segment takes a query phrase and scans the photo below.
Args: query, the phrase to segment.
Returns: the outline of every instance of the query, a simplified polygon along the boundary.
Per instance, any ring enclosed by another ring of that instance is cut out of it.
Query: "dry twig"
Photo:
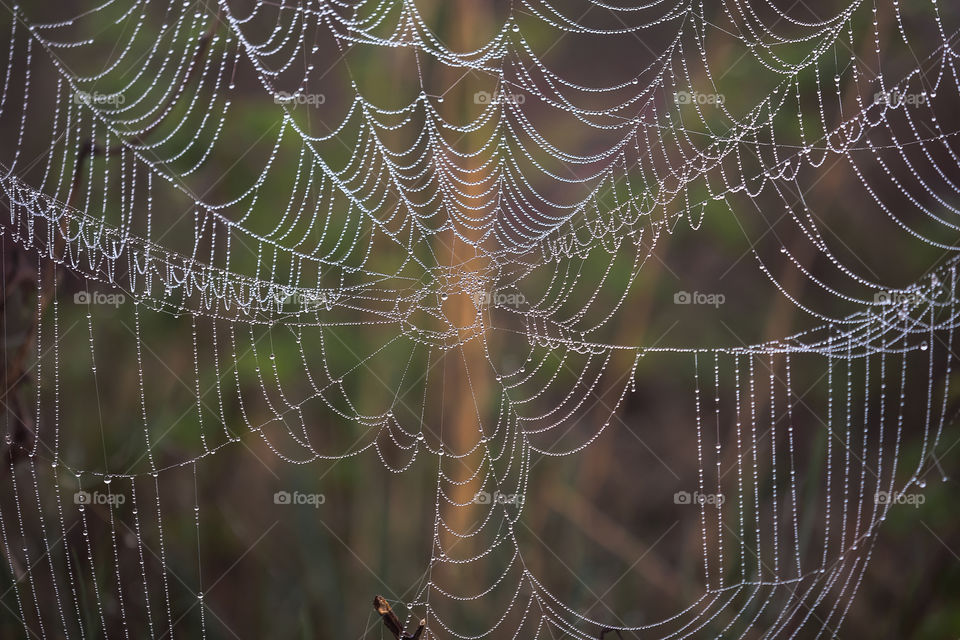
[[[403,634],[403,627],[386,599],[379,595],[374,598],[373,605],[379,615],[382,617],[384,624],[393,635],[396,640],[418,640],[425,628],[426,620],[421,618],[418,628],[412,636]]]

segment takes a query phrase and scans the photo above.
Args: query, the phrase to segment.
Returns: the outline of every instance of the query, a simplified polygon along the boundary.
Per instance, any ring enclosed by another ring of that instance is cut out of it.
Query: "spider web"
[[[936,1],[904,11],[898,2],[852,2],[823,19],[773,3],[730,2],[713,11],[696,2],[556,3],[527,0],[491,7],[492,37],[474,49],[454,48],[415,2],[219,2],[216,6],[112,0],[70,16],[63,7],[12,9],[4,19],[9,38],[2,89],[4,238],[29,266],[28,299],[23,319],[5,304],[4,327],[34,335],[8,355],[7,372],[30,400],[7,402],[8,469],[0,530],[17,615],[27,636],[85,637],[99,630],[162,638],[189,616],[208,635],[200,540],[216,509],[202,500],[202,469],[221,454],[259,438],[277,460],[295,465],[373,454],[398,475],[424,460],[437,470],[428,571],[406,602],[408,633],[424,618],[427,637],[598,637],[606,628],[645,637],[810,637],[836,633],[865,574],[880,526],[896,501],[916,494],[948,420],[957,277],[958,131],[946,116],[958,101],[957,31]],[[517,528],[536,459],[577,455],[611,428],[649,362],[689,372],[689,453],[698,459],[695,500],[702,541],[702,591],[666,618],[631,625],[569,607],[527,563]],[[647,292],[642,278],[669,237],[702,229],[718,216],[753,216],[795,229],[798,241],[750,251],[754,269],[811,322],[797,333],[718,347],[716,340],[636,340],[624,328]],[[907,285],[893,286],[844,252],[806,200],[818,177],[838,164],[858,179],[863,197],[853,205],[938,253],[934,267]],[[564,37],[583,43],[625,42],[641,64],[618,82],[591,84],[551,63],[544,44]],[[194,377],[173,390],[153,362],[155,335],[181,334]],[[756,83],[736,96],[712,61],[720,37],[756,68]],[[820,475],[804,476],[807,439],[794,431],[794,412],[815,417],[825,436]],[[824,390],[824,406],[808,406],[794,386],[800,367]],[[196,552],[197,575],[188,581],[173,575],[169,558]],[[79,425],[92,397],[98,403],[99,441]],[[921,430],[919,452],[904,460],[904,431]],[[196,531],[174,550],[171,520]],[[79,495],[109,497],[102,519]],[[817,294],[801,298],[783,273],[806,282]],[[497,612],[481,626],[464,622],[469,611]],[[490,584],[467,579],[479,567],[494,569]],[[881,53],[900,54],[885,74]],[[236,139],[250,145],[238,168]]]

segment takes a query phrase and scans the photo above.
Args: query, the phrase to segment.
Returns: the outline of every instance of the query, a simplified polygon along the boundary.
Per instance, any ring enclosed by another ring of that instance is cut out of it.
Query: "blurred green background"
[[[96,551],[99,607],[87,574],[75,584],[88,639],[144,628],[132,495],[148,528],[159,495],[168,586],[157,581],[160,549],[153,531],[147,556],[156,627],[164,630],[161,591],[168,589],[180,637],[305,638],[387,638],[369,603],[375,594],[387,596],[401,615],[429,565],[434,528],[437,459],[424,454],[400,474],[384,467],[405,465],[411,452],[390,442],[394,432],[345,419],[316,402],[285,424],[263,400],[261,369],[276,377],[294,398],[307,393],[306,368],[339,381],[358,412],[374,415],[401,397],[413,411],[397,411],[398,422],[423,428],[431,447],[455,435],[457,409],[474,401],[488,426],[498,415],[500,395],[470,392],[456,367],[432,367],[440,356],[406,342],[392,343],[402,328],[392,324],[350,326],[372,314],[347,307],[319,317],[330,326],[291,328],[275,317],[248,324],[131,304],[89,307],[72,304],[77,291],[114,291],[63,269],[45,275],[36,254],[3,237],[7,454],[0,505],[9,536],[37,539],[35,515],[15,516],[35,477],[20,450],[32,442],[31,431],[49,446],[58,420],[62,461],[74,470],[143,474],[136,482],[116,481],[131,499],[117,511],[92,505],[82,527],[74,504],[62,506],[75,565],[86,563],[83,527]],[[785,337],[822,323],[792,303],[757,266],[760,259],[787,293],[823,314],[842,318],[858,308],[820,290],[779,251],[785,246],[809,274],[859,296],[865,288],[845,280],[784,210],[784,199],[806,204],[835,256],[875,281],[897,288],[919,280],[951,256],[906,233],[877,206],[846,158],[805,169],[779,196],[768,188],[754,199],[742,193],[703,206],[703,221],[674,218],[684,204],[671,202],[646,228],[649,254],[617,316],[594,337],[610,345],[732,348]],[[518,534],[526,566],[559,600],[585,616],[639,625],[667,618],[703,593],[701,528],[697,510],[674,502],[674,492],[694,489],[698,472],[691,354],[649,353],[637,362],[636,384],[603,434],[581,453],[559,458],[533,455]],[[229,116],[218,141],[199,170],[183,177],[189,193],[155,178],[150,230],[142,203],[122,217],[122,195],[85,182],[75,206],[179,253],[192,253],[198,216],[194,193],[207,203],[226,203],[249,189],[269,159],[272,169],[251,201],[221,211],[253,234],[270,235],[296,191],[295,209],[316,206],[332,231],[300,221],[285,248],[304,238],[356,265],[367,245],[335,254],[341,234],[376,234],[328,187],[292,187],[303,157],[303,143],[283,122],[285,112],[308,134],[325,135],[338,127],[357,93],[381,109],[400,109],[425,92],[439,115],[459,127],[476,119],[487,106],[473,96],[497,90],[497,79],[410,48],[348,43],[318,34],[310,91],[325,97],[321,105],[277,106],[234,43],[217,40],[210,46],[230,63]],[[944,638],[960,636],[960,520],[955,516],[960,434],[955,427],[956,391],[949,392],[946,429],[936,455],[921,461],[927,381],[919,354],[908,379],[900,481],[922,463],[926,502],[891,510],[838,638]],[[471,51],[490,41],[512,14],[528,47],[561,77],[589,87],[626,83],[665,56],[705,87],[709,79],[697,50],[666,50],[677,32],[710,24],[704,43],[711,76],[729,111],[742,117],[785,79],[744,41],[746,22],[728,6],[703,7],[703,22],[681,18],[621,36],[565,33],[508,2],[434,0],[415,4],[439,42],[456,51]],[[855,95],[872,96],[869,79],[852,77],[850,60],[897,80],[940,46],[939,28],[927,3],[899,7],[912,47],[900,41],[891,5],[879,2],[884,47],[874,55],[872,5],[862,5],[840,29],[843,35],[795,78],[804,117],[789,103],[768,120],[782,145],[813,140],[856,108]],[[32,45],[30,102],[4,111],[0,124],[4,160],[27,185],[52,184],[67,194],[81,134],[51,142],[49,121],[65,94],[47,49]],[[804,395],[793,416],[808,525],[801,556],[815,556],[826,442],[823,422],[828,403],[824,358],[798,356],[793,361],[794,382]],[[634,254],[625,246],[542,266],[517,286],[534,300],[551,272],[572,265],[593,284],[610,268],[609,282],[566,301],[572,309],[598,291],[597,307],[610,311],[626,287]],[[56,53],[76,76],[104,69],[131,27],[119,5],[91,15],[66,32],[96,42],[80,56]],[[570,153],[595,153],[616,137],[530,100],[522,108],[544,137]],[[697,140],[728,140],[735,124],[716,108],[704,118],[658,94],[651,117]],[[683,162],[682,145],[665,132],[658,176],[639,165],[598,195],[597,219]],[[206,156],[207,147],[187,144],[204,113],[177,101],[163,124],[144,140],[167,138],[187,151],[163,169],[177,176]],[[39,374],[11,381],[10,361],[33,337],[38,276],[59,305],[43,312],[41,345],[58,331],[58,352],[44,351]],[[837,424],[877,394],[882,380],[836,361],[834,396]],[[331,140],[314,145],[329,166],[342,170],[365,140],[355,119]],[[431,268],[411,275],[434,287],[442,266],[464,260],[463,252],[425,234],[420,247]],[[158,467],[177,465],[221,444],[217,452],[149,479],[140,404],[138,356],[148,391],[148,426]],[[229,263],[236,273],[269,278],[259,245],[237,232]],[[506,331],[488,338],[497,372],[515,369],[530,347]],[[54,22],[91,8],[73,0],[22,6],[26,22]],[[457,611],[457,631],[474,635],[496,623],[500,610],[483,602]],[[304,454],[284,432],[301,429],[320,453],[341,456],[376,442],[359,456],[291,465],[281,457]],[[956,77],[948,77],[937,102],[938,125],[951,134],[958,130]],[[758,9],[764,19],[776,8],[812,20],[838,15],[846,4],[832,1]],[[364,269],[392,274],[406,253],[380,237]],[[909,227],[947,244],[956,244],[955,232],[900,204]],[[613,11],[572,2],[564,10],[596,28],[617,28]],[[3,586],[0,636],[21,635],[15,591]],[[167,15],[150,3],[136,46],[147,49],[165,36],[157,27]],[[118,175],[132,160],[101,155],[89,159],[91,176]],[[817,49],[817,40],[777,46],[780,59],[798,63]],[[679,291],[724,294],[717,307],[673,304]],[[382,138],[397,147],[410,144],[424,125],[415,120]],[[275,504],[276,492],[323,494],[319,506]],[[79,485],[74,475],[44,467],[42,480],[58,482],[68,498]],[[939,18],[947,35],[960,28],[960,7],[938,4]],[[932,383],[939,399],[953,352],[938,353]],[[492,134],[484,128],[448,142],[465,154]],[[869,150],[859,149],[868,181],[888,180]],[[734,627],[746,637],[760,639],[777,614],[773,608],[750,629]],[[828,84],[842,76],[841,99],[819,102],[818,83]],[[577,193],[542,178],[536,186],[562,202]],[[118,142],[90,120],[77,127],[105,146]],[[690,182],[689,201],[705,199],[713,174]],[[7,550],[4,585],[27,583]],[[110,75],[113,92],[138,71],[134,61]],[[484,586],[504,569],[498,558],[472,577]],[[909,123],[892,116],[884,136],[910,136]],[[56,609],[47,577],[38,577],[38,601]],[[10,95],[25,94],[26,78],[18,71],[8,83]],[[212,2],[191,4],[187,11],[222,18]],[[572,437],[582,439],[603,425],[585,418]],[[117,590],[114,553],[131,563]],[[65,166],[59,182],[44,178],[48,160]],[[524,331],[523,319],[505,314],[497,327]],[[52,489],[43,484],[44,512],[56,518]],[[735,419],[724,414],[721,441],[732,441]],[[423,224],[437,229],[450,212],[438,209]],[[703,354],[699,374],[712,381],[712,358]],[[722,617],[702,632],[710,638],[730,621]],[[97,377],[90,376],[90,335],[97,354]],[[398,203],[393,193],[384,197],[384,220]],[[361,369],[352,368],[385,344],[391,345]],[[222,264],[223,244],[202,246]],[[734,382],[726,376],[718,393],[732,398]],[[135,95],[154,79],[148,74],[128,89]],[[387,293],[402,291],[399,277],[382,284]],[[778,26],[795,36],[811,29],[795,24]],[[16,18],[6,9],[0,23],[7,33]],[[397,9],[387,12],[383,32],[399,20]],[[930,166],[918,166],[920,178],[937,180]],[[26,56],[25,39],[12,39],[17,55]],[[195,605],[198,584],[205,584],[203,607]],[[886,181],[883,194],[896,202],[897,190]],[[221,394],[219,385],[239,387],[239,395]],[[845,375],[857,379],[847,402]],[[548,408],[563,399],[548,395],[539,401]],[[31,115],[20,142],[21,112]],[[252,7],[230,2],[234,16]],[[535,250],[515,260],[543,260]],[[744,156],[744,172],[760,163]],[[727,375],[734,359],[720,356]]]

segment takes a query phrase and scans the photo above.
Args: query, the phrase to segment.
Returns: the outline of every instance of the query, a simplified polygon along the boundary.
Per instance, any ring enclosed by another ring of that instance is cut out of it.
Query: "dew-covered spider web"
[[[376,464],[401,476],[427,468],[416,509],[382,515],[395,528],[413,518],[429,539],[416,583],[403,596],[387,594],[410,635],[424,619],[423,638],[545,638],[834,637],[851,608],[887,513],[922,492],[942,435],[949,426],[960,220],[958,10],[945,2],[561,1],[464,2],[281,0],[31,2],[3,8],[0,176],[4,248],[5,434],[0,513],[4,611],[30,637],[231,637],[204,598],[220,581],[203,567],[219,552],[205,537],[223,526],[204,473],[230,454],[257,449],[255,465]],[[668,430],[696,473],[689,484],[668,487],[699,532],[691,570],[700,588],[671,594],[670,614],[634,622],[607,608],[580,609],[528,559],[525,496],[543,459],[580,455],[629,420],[634,428]],[[751,238],[733,269],[754,279],[736,291],[657,287],[647,273],[689,267],[710,245],[733,241],[714,232],[719,220],[734,220]],[[766,312],[748,302],[765,289],[795,318],[759,331],[636,330],[641,306],[700,317],[736,303],[745,317]],[[645,425],[629,399],[666,371],[679,372],[684,402],[674,421]],[[819,210],[836,196],[844,219],[826,219]],[[906,259],[908,245],[930,259]],[[669,254],[681,242],[698,249]]]

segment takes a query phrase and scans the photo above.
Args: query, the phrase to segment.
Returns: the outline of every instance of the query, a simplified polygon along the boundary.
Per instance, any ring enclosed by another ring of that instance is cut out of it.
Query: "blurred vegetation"
[[[375,593],[387,595],[403,620],[406,601],[424,579],[433,539],[437,461],[424,455],[402,474],[388,471],[374,449],[341,460],[288,464],[245,422],[268,423],[272,417],[265,406],[224,405],[225,433],[219,433],[217,381],[209,369],[201,374],[203,429],[231,446],[135,487],[145,522],[153,522],[148,506],[160,495],[172,607],[187,612],[174,626],[180,637],[199,637],[201,621],[192,586],[203,582],[206,637],[297,638],[386,637],[369,604]],[[585,615],[638,625],[665,618],[684,608],[703,591],[700,523],[694,512],[673,502],[674,492],[695,487],[697,470],[691,356],[651,353],[639,361],[636,386],[608,430],[582,453],[561,458],[534,456],[519,534],[527,567],[565,604]],[[735,347],[783,337],[820,324],[791,303],[756,266],[760,256],[790,294],[838,316],[852,307],[815,290],[778,252],[785,246],[815,275],[832,273],[828,259],[816,254],[776,198],[738,196],[705,205],[701,227],[682,220],[660,238],[609,338],[610,344]],[[190,317],[125,306],[97,308],[98,383],[91,381],[86,307],[63,303],[58,307],[62,450],[71,468],[146,472],[134,327],[143,337],[143,368],[153,401],[147,409],[159,467],[177,464],[201,454]],[[960,636],[960,520],[955,516],[960,460],[956,424],[949,424],[936,458],[949,479],[929,462],[925,504],[892,509],[839,638],[943,638]],[[327,69],[315,90],[327,96],[323,105],[297,107],[292,116],[308,132],[327,133],[339,123],[357,92],[381,108],[400,108],[424,90],[447,121],[463,124],[479,115],[474,93],[495,90],[495,81],[402,48],[326,43],[318,55]],[[371,354],[392,335],[378,327],[328,327],[323,330],[324,355],[319,353],[320,331],[299,342],[284,328],[218,323],[221,347],[235,329],[241,344],[258,346],[237,359],[238,376],[251,385],[269,353],[280,380],[299,379],[301,345],[312,369],[325,361],[364,408],[386,406],[399,386],[413,399],[423,394],[425,382],[400,382],[409,356],[409,370],[420,375],[434,364],[425,354],[385,350],[374,379],[365,369],[345,374],[360,354]],[[943,253],[907,235],[872,204],[848,163],[828,164],[803,174],[797,184],[839,255],[893,286],[913,282],[944,260]],[[282,119],[242,60],[235,71],[229,128],[212,159],[186,183],[208,202],[226,202],[251,185],[272,150]],[[522,35],[547,64],[572,81],[598,87],[636,77],[670,39],[676,23],[619,38],[560,33],[529,14],[516,13]],[[707,38],[707,55],[731,112],[743,114],[782,81],[746,50],[720,6],[706,9],[717,29]],[[798,439],[804,497],[816,505],[827,437],[816,414],[828,406],[822,359],[796,357],[793,374],[809,409],[798,409],[793,423]],[[508,16],[510,4],[474,0],[416,2],[439,40],[460,51],[487,43]],[[91,540],[105,564],[97,569],[109,629],[101,629],[91,584],[77,584],[88,638],[122,634],[111,574],[111,526],[126,555],[136,553],[135,532],[106,509],[90,508]],[[36,256],[3,239],[5,355],[29,340],[36,299]],[[194,232],[190,197],[169,188],[153,210],[153,227],[164,227],[164,247],[189,252]],[[317,451],[347,453],[370,441],[364,427],[311,408],[306,424]],[[459,404],[472,399],[453,370],[440,368],[430,373],[430,384],[447,389],[428,399],[428,422],[439,426]],[[542,135],[572,152],[587,152],[606,143],[587,128],[538,112]],[[288,181],[265,180],[247,228],[266,234],[289,201]],[[36,382],[7,380],[6,432],[16,434],[34,410]],[[902,454],[904,470],[919,461],[923,425],[920,404],[910,406]],[[909,52],[892,37],[880,65],[890,78],[906,72],[930,51]],[[22,8],[28,18],[50,21],[81,12],[86,4],[72,0]],[[3,517],[15,511],[11,477],[23,488],[31,478],[13,454],[0,491]],[[904,19],[934,47],[938,41],[925,4],[903,3]],[[336,169],[349,163],[356,129],[320,146],[325,160]],[[727,303],[716,308],[673,305],[676,291],[723,292]],[[53,358],[43,362],[40,423],[51,424],[54,411]],[[287,135],[277,147],[278,174],[296,173],[300,141]],[[814,75],[799,74],[808,134],[817,130]],[[276,491],[323,493],[323,505],[290,507],[273,503]],[[860,10],[851,24],[863,55],[872,54],[870,11]],[[706,124],[684,119],[684,127],[722,137],[732,124],[711,111]],[[471,608],[458,629],[486,630],[500,613]],[[799,140],[799,123],[786,107],[773,121],[779,138]],[[258,254],[235,244],[231,260],[238,272],[257,273]],[[63,271],[55,294],[64,302],[89,285]],[[612,255],[598,250],[582,263],[584,272],[597,278],[610,264]],[[876,392],[877,379],[857,382],[850,407],[837,406],[838,414],[865,405],[865,387]],[[199,356],[210,361],[215,350],[210,326],[197,328]],[[376,254],[370,267],[389,272],[402,253],[395,247]],[[633,259],[614,258],[610,282],[627,282]],[[23,630],[18,620],[0,611],[0,637],[14,637]],[[49,131],[28,129],[26,146],[42,153]],[[939,3],[945,26],[960,27],[960,7]],[[6,149],[15,148],[18,126],[4,120],[0,136]],[[495,419],[499,399],[493,393],[479,399],[485,419]],[[110,52],[101,59],[70,60],[79,73],[102,67]],[[505,368],[522,354],[505,341],[497,354]],[[35,76],[35,91],[54,102],[56,85]],[[922,219],[903,215],[932,236],[956,242]],[[799,62],[810,46],[790,45],[779,54]],[[117,27],[105,11],[102,25],[85,24],[92,36]],[[840,72],[826,54],[819,69],[823,79]],[[956,108],[940,120],[946,132],[960,125]],[[833,16],[841,2],[817,2],[816,13]],[[910,394],[924,398],[927,380],[911,378]],[[400,466],[407,455],[385,446],[383,457]],[[623,199],[617,186],[600,201],[611,208]],[[188,167],[206,151],[195,147],[180,160]],[[81,528],[70,528],[71,547],[81,550]],[[703,184],[691,186],[691,202],[707,196]],[[192,505],[200,504],[201,538],[198,542]],[[491,562],[490,575],[474,577],[485,585],[503,568]],[[0,599],[16,612],[14,593],[7,588]],[[77,478],[64,474],[59,484],[73,492]],[[43,170],[42,162],[22,176],[26,182]],[[746,637],[762,638],[765,618]],[[719,619],[703,636],[718,632],[728,621]],[[725,441],[735,431],[731,419],[723,424]],[[629,186],[635,194],[646,187],[639,177]],[[844,106],[826,106],[835,122]],[[117,158],[97,156],[93,163],[117,163]],[[948,403],[956,411],[957,385]],[[125,599],[137,598],[132,581]],[[144,559],[155,570],[158,556]]]

